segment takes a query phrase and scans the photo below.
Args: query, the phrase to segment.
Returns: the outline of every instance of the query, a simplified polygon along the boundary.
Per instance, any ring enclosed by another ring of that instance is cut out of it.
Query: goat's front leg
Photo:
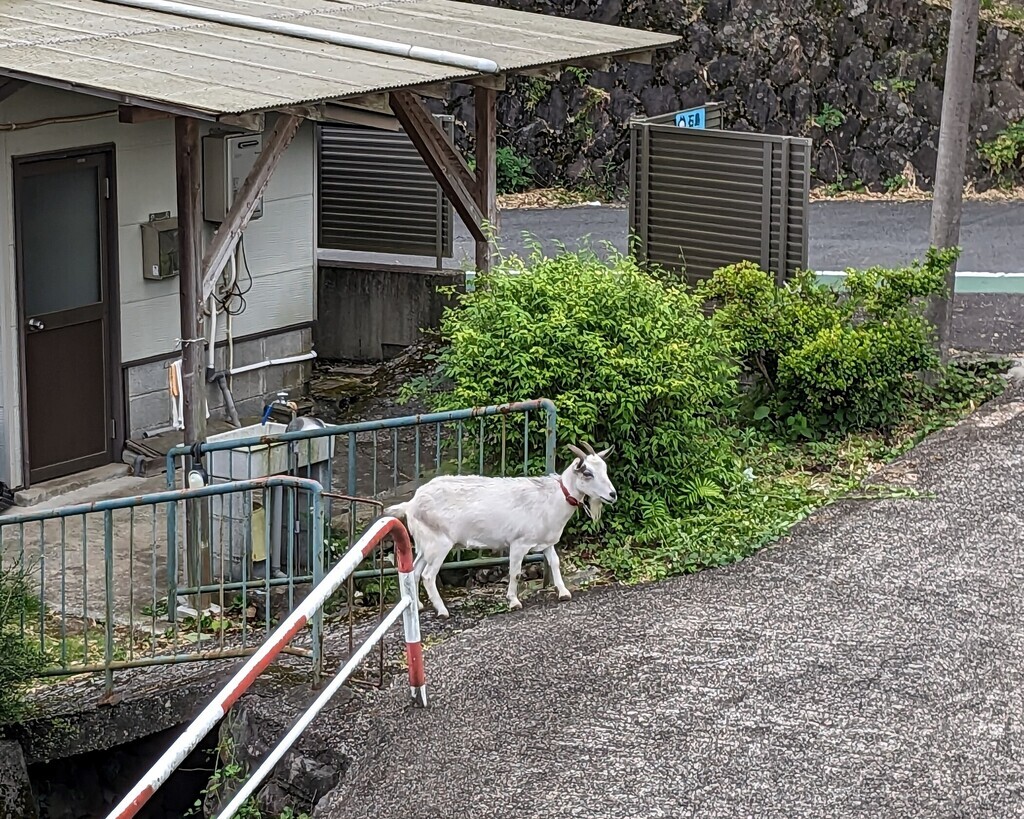
[[[514,544],[510,547],[509,566],[509,583],[507,595],[510,610],[515,610],[523,608],[518,596],[518,581],[520,576],[523,559],[530,549],[530,545]]]
[[[571,594],[565,585],[560,572],[560,560],[554,545],[550,545],[544,549],[544,554],[550,570],[553,583],[557,590],[559,600],[566,600],[571,599]]]

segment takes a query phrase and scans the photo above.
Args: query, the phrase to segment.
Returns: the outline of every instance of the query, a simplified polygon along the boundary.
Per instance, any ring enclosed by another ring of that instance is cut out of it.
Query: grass
[[[738,447],[750,482],[721,503],[680,523],[676,531],[662,533],[655,543],[634,543],[614,550],[598,543],[580,543],[577,555],[586,564],[600,567],[604,581],[617,580],[629,583],[649,581],[731,563],[751,555],[779,537],[814,510],[844,499],[925,498],[913,488],[893,486],[864,486],[864,480],[907,451],[932,432],[953,425],[1004,389],[1004,361],[956,367],[949,390],[914,408],[899,427],[885,432],[864,432],[803,442],[783,441],[755,428],[737,429]]]

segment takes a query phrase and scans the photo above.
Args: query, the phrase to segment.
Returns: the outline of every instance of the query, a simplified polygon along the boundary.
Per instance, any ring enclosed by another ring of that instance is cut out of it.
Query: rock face
[[[229,765],[239,766],[244,771],[252,772],[279,741],[318,692],[310,691],[308,676],[302,673],[290,674],[274,666],[258,679],[253,688],[234,705],[220,726],[218,744],[222,771]],[[276,767],[274,772],[258,791],[257,803],[266,816],[280,816],[290,808],[294,813],[311,812],[321,797],[335,787],[350,765],[350,750],[332,740],[329,715],[343,710],[352,697],[348,689],[342,689],[322,714],[304,733]],[[237,782],[229,782],[223,788],[208,787],[203,806],[207,817],[216,816],[237,788]]]
[[[7,740],[0,740],[0,819],[37,819],[38,813],[21,747],[18,742]]]
[[[813,137],[816,181],[849,187],[858,182],[877,188],[904,182],[930,188],[934,173],[950,11],[921,0],[547,0],[473,0],[485,4],[678,34],[682,43],[658,53],[653,66],[621,62],[606,71],[567,71],[555,82],[521,78],[499,97],[500,143],[532,159],[539,183],[589,183],[604,189],[623,184],[630,154],[627,122],[631,116],[652,116],[714,100],[726,103],[726,128]],[[990,140],[1009,123],[1024,117],[1024,39],[1021,34],[982,22],[979,33],[968,173],[983,187],[992,183],[975,149],[976,140]],[[463,87],[447,106],[460,123],[473,122],[472,95]],[[468,147],[469,138],[463,128],[459,136]]]

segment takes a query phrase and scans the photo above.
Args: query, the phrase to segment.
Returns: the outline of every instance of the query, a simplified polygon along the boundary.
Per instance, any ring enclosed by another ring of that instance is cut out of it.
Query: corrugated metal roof
[[[471,77],[464,69],[243,28],[121,6],[99,0],[0,0],[0,73],[123,96],[126,101],[149,101],[210,114],[237,114]],[[495,60],[503,72],[657,48],[675,41],[677,37],[447,0],[287,0],[201,0],[197,5],[330,30],[452,51]]]

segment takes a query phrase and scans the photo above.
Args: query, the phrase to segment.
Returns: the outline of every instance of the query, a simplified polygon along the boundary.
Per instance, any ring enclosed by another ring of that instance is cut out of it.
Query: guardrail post
[[[317,588],[324,576],[324,556],[325,544],[324,536],[325,520],[321,492],[312,492],[311,527],[313,531],[313,589]],[[323,606],[317,608],[311,619],[312,663],[313,688],[318,689],[321,684],[323,665]]]
[[[414,704],[424,707],[427,705],[427,697],[419,618],[419,604],[417,584],[413,566],[413,553],[407,529],[397,525],[392,531],[402,600],[409,600],[409,605],[403,610],[403,625],[406,648],[410,693]]]
[[[105,621],[104,672],[105,682],[103,699],[107,701],[113,694],[114,683],[112,662],[113,664],[115,638],[114,617],[114,594],[113,545],[113,511],[109,509],[104,512],[104,551],[105,593]],[[83,518],[83,528],[87,527],[88,521]],[[88,628],[87,621],[83,627]]]

